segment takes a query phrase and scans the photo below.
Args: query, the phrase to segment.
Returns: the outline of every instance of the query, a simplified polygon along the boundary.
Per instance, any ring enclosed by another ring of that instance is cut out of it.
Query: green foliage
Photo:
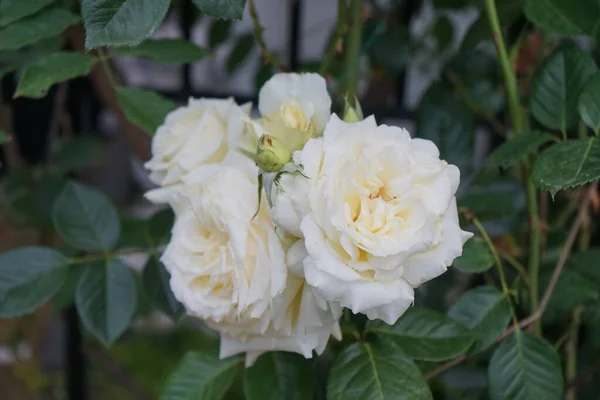
[[[247,0],[192,0],[195,5],[204,13],[211,16],[224,19],[235,19],[240,20],[242,17],[246,1]]]
[[[485,241],[479,237],[473,237],[463,246],[463,254],[454,260],[453,266],[456,268],[465,272],[471,272],[475,273],[479,272],[483,272],[489,269],[493,264],[494,260]]]
[[[334,362],[329,378],[326,397],[330,400],[372,400],[390,398],[401,400],[427,400],[434,399],[421,373],[412,360],[405,355],[394,343],[384,340],[379,340],[374,343],[355,343],[345,348]]]
[[[301,355],[297,354],[282,352],[271,352],[263,355],[257,360],[253,366],[245,369],[244,374],[244,387],[246,400],[277,400],[281,399],[298,400],[311,400],[314,396],[314,375],[312,369],[311,361],[303,358]]]
[[[532,174],[532,180],[538,188],[549,191],[553,196],[560,190],[581,185],[600,178],[600,143],[594,138],[580,140],[570,140],[555,144],[543,152],[541,154],[535,162]]]
[[[21,96],[37,98],[45,96],[52,85],[62,81],[72,79],[83,75],[87,75],[97,60],[93,57],[73,52],[57,52],[46,57],[37,62],[26,67],[22,75],[16,90],[15,96]]]
[[[247,58],[251,53],[252,49],[254,48],[255,42],[254,36],[250,32],[238,38],[232,50],[227,59],[226,65],[228,73],[233,73]]]
[[[419,307],[412,307],[392,326],[386,324],[381,321],[372,321],[368,323],[367,331],[392,341],[410,358],[429,361],[442,361],[456,356],[466,351],[471,345],[475,339],[471,332],[444,315],[428,309]]]
[[[61,146],[53,157],[54,163],[59,170],[64,173],[98,165],[102,159],[104,154],[103,149],[104,144],[102,140],[94,136],[82,134],[75,137],[63,144]]]
[[[152,40],[147,40],[133,47],[124,47],[118,48],[111,53],[116,56],[128,56],[149,58],[160,64],[166,65],[171,64],[182,64],[191,63],[205,58],[209,56],[208,51],[188,41],[180,39],[154,39]]]
[[[558,400],[563,398],[563,379],[561,371],[560,359],[552,346],[543,339],[518,330],[501,343],[494,352],[490,362],[488,373],[491,400],[526,400],[533,399]]]
[[[53,209],[52,217],[56,230],[67,243],[77,249],[91,251],[111,250],[117,242],[120,232],[120,224],[117,212],[114,206],[104,193],[95,189],[70,181],[64,188],[56,200]]]
[[[226,40],[230,34],[232,24],[231,20],[219,19],[215,19],[211,24],[209,32],[209,36],[208,41],[210,50],[215,48]]]
[[[164,391],[160,397],[160,400],[192,400],[196,399],[211,400],[217,400],[221,399],[232,383],[240,362],[239,358],[234,357],[221,360],[214,354],[208,353],[188,352],[169,378]]]
[[[600,73],[596,73],[594,76],[584,88],[579,98],[578,107],[579,113],[583,121],[593,130],[597,136],[600,132],[600,99],[599,95],[600,91]]]
[[[5,132],[1,130],[0,131],[0,145],[8,143],[11,139],[11,137]]]
[[[140,0],[81,0],[81,12],[86,31],[86,41],[85,46],[88,50],[102,46],[131,45],[147,38],[155,31],[164,18],[169,8],[170,0],[155,0],[151,2]]]
[[[600,291],[599,282],[591,279],[584,274],[574,269],[565,269],[561,274],[557,282],[556,286],[548,303],[547,309],[544,315],[544,321],[549,323],[562,322],[569,312],[579,306],[591,303],[600,297]],[[540,287],[544,289],[547,287],[551,277],[550,271],[541,273],[540,280]]]
[[[67,276],[67,259],[57,252],[51,249],[42,247],[24,247],[0,254],[0,318],[6,318],[15,317],[30,313],[45,303],[56,294],[64,283]]]
[[[541,132],[524,132],[510,138],[496,149],[489,157],[488,162],[492,165],[504,168],[507,168],[517,163],[546,143],[553,140],[553,136],[547,133]]]
[[[565,44],[560,47],[537,67],[532,83],[530,105],[533,116],[546,127],[560,130],[564,132],[575,124],[578,118],[577,106],[579,97],[584,88],[597,71],[597,67],[592,58],[576,46],[572,44]]]
[[[433,30],[433,34],[436,39],[438,51],[445,51],[452,42],[454,37],[454,27],[448,17],[444,16],[440,16],[436,21]]]
[[[600,4],[595,0],[580,0],[576,4],[569,0],[527,0],[524,9],[527,18],[543,29],[558,34],[570,36],[578,36],[587,35],[597,38],[596,26],[597,22],[597,17],[600,13]]]
[[[144,268],[142,275],[142,279],[147,296],[151,304],[164,313],[169,316],[172,320],[177,321],[183,314],[184,310],[182,305],[175,298],[169,286],[170,277],[169,273],[155,255],[151,255]]]
[[[30,0],[26,1],[18,0],[4,0],[0,2],[0,27],[3,27],[20,19],[28,16],[37,12],[41,9],[57,1],[55,0]]]
[[[136,306],[137,295],[135,279],[132,272],[128,266],[117,260],[106,260],[85,265],[85,270],[79,280],[76,290],[76,308],[85,328],[99,340],[108,345],[114,342],[125,330],[131,322]]]
[[[168,113],[175,109],[175,105],[172,101],[168,100],[153,92],[131,87],[123,87],[121,86],[117,88],[117,95],[119,104],[125,113],[129,121],[138,126],[143,130],[150,135],[154,135],[157,129],[163,122]]]

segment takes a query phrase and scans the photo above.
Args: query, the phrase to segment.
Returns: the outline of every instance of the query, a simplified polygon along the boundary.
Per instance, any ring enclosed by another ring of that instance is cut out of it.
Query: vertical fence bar
[[[290,16],[289,27],[290,25],[288,46],[289,50],[289,69],[292,71],[299,71],[300,61],[300,49],[302,39],[301,30],[302,15],[301,0],[291,0],[290,9]]]
[[[197,13],[195,7],[190,0],[183,0],[179,17],[180,26],[184,40],[191,40],[192,34],[192,30],[196,13]],[[181,73],[182,80],[181,95],[183,99],[187,100],[190,95],[192,90],[191,73],[191,65],[188,63],[182,65]]]
[[[80,330],[79,319],[74,305],[65,312],[66,325],[67,325],[66,339],[67,343],[66,350],[67,364],[66,362],[67,391],[69,400],[87,400],[87,374],[85,360],[82,348],[82,335]]]

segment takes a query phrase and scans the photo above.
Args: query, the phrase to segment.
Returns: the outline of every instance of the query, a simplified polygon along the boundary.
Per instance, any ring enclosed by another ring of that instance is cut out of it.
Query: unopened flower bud
[[[266,172],[277,172],[287,163],[291,160],[291,154],[289,150],[281,141],[270,135],[264,134],[259,140],[257,152],[257,162],[259,167]]]
[[[344,109],[343,120],[348,123],[352,123],[364,120],[364,118],[361,106],[355,95],[352,104],[345,96],[344,103],[345,101]]]

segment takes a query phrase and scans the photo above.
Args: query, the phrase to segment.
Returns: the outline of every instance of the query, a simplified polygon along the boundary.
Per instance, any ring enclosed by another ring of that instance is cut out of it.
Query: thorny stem
[[[349,9],[350,13],[350,31],[348,36],[346,52],[346,67],[348,71],[348,78],[346,84],[346,97],[354,99],[356,92],[358,78],[359,64],[357,61],[360,57],[360,51],[362,39],[362,22],[363,0],[351,0]]]
[[[330,66],[334,59],[336,54],[341,51],[342,37],[346,27],[346,23],[347,7],[346,0],[338,0],[338,7],[337,24],[332,38],[319,71],[320,75],[325,76],[329,70]]]
[[[525,268],[519,261],[509,254],[505,252],[501,252],[499,256],[511,265],[517,272],[527,286],[530,287],[529,277]]]
[[[570,333],[569,338],[565,346],[566,359],[565,372],[565,378],[567,381],[571,381],[577,377],[577,360],[578,342],[579,330],[581,323],[582,307],[579,307],[574,310],[572,318],[572,324],[570,328]],[[575,386],[566,390],[565,396],[565,400],[575,400],[577,399]]]
[[[108,79],[111,85],[111,86],[115,87],[117,86],[113,74],[111,67],[108,63],[108,61],[110,57],[106,55],[106,54],[102,48],[98,48],[98,50],[97,50],[100,61]]]
[[[254,35],[264,61],[265,65],[270,64],[277,70],[281,70],[281,66],[278,59],[273,55],[269,51],[266,44],[263,34],[264,29],[260,23],[259,17],[254,0],[247,0],[249,11],[252,20]]]

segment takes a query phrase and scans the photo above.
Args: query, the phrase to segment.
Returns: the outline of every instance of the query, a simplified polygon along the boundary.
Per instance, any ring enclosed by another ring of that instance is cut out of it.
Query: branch
[[[320,75],[325,76],[329,69],[332,62],[336,54],[340,52],[342,47],[342,37],[346,27],[346,23],[347,7],[346,0],[338,0],[338,7],[337,24],[332,38],[328,48],[325,54],[325,58],[322,63],[319,71]]]
[[[267,47],[266,42],[262,33],[264,29],[260,22],[259,16],[256,7],[254,0],[247,0],[249,10],[253,25],[254,35],[261,52],[265,65],[270,64],[279,71],[281,70],[281,66],[278,59],[273,55],[269,51]]]

